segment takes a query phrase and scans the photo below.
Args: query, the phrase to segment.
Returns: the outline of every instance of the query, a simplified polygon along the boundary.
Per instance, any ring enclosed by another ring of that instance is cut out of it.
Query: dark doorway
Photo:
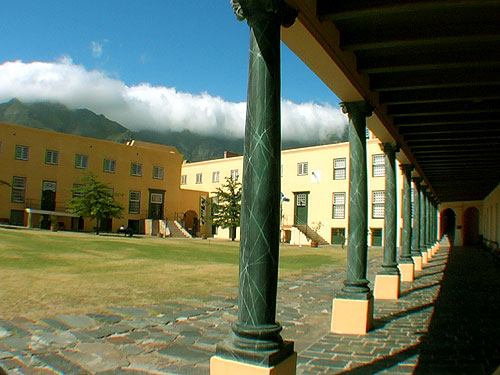
[[[164,217],[164,197],[165,191],[163,190],[149,189],[149,211],[148,218],[155,220],[162,220]]]
[[[184,224],[185,229],[192,235],[195,236],[197,231],[198,231],[198,225],[199,221],[198,220],[197,214],[194,210],[190,210],[185,213],[183,218]]]
[[[456,217],[455,213],[452,209],[448,208],[441,213],[440,227],[441,229],[440,238],[447,234],[450,244],[454,244],[455,236],[456,221]]]
[[[474,245],[479,244],[479,210],[475,207],[469,207],[464,211],[463,218],[463,245]]]
[[[55,197],[56,195],[56,182],[52,181],[43,181],[42,189],[41,206],[41,210],[54,211],[55,211],[56,203]]]

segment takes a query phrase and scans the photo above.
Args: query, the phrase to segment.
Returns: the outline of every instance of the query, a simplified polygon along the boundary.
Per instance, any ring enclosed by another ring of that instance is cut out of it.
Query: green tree
[[[214,205],[211,218],[213,225],[230,229],[230,237],[233,242],[236,236],[236,229],[240,224],[241,200],[241,183],[231,177],[228,178],[226,178],[226,183],[217,188],[216,195],[216,202]]]
[[[81,184],[74,186],[71,190],[74,196],[67,202],[67,207],[69,211],[83,217],[87,217],[92,220],[96,220],[96,235],[101,230],[102,222],[107,219],[112,218],[120,218],[123,208],[120,203],[115,200],[116,195],[108,184],[97,181],[97,176],[91,172],[87,172],[80,178]]]

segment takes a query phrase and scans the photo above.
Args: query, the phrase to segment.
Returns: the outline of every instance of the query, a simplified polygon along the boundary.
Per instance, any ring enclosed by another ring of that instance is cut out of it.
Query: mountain
[[[224,151],[231,151],[239,154],[243,154],[243,139],[229,139],[211,136],[196,134],[186,130],[178,132],[166,130],[161,131],[149,130],[132,131],[118,123],[107,118],[103,115],[98,115],[87,109],[76,109],[72,110],[61,104],[50,102],[24,103],[17,99],[13,99],[0,105],[0,122],[22,125],[42,129],[123,143],[127,140],[134,139],[154,143],[175,146],[184,156],[188,161],[197,161],[221,158]],[[283,141],[282,148],[289,149],[317,145],[317,143],[307,143],[296,141]],[[341,136],[333,134],[320,144],[334,143],[346,141],[346,133]]]

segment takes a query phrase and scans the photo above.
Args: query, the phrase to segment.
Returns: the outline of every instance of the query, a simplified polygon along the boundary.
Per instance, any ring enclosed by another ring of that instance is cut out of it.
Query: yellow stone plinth
[[[398,266],[401,276],[401,281],[404,282],[413,282],[415,277],[414,274],[415,269],[415,265],[412,263],[400,263]]]
[[[297,355],[294,351],[292,355],[280,363],[272,367],[261,366],[230,360],[217,356],[210,357],[210,375],[296,375],[296,365]]]
[[[432,257],[433,257],[432,248],[429,248],[427,251],[428,257],[429,262]]]
[[[376,275],[374,293],[374,298],[380,300],[396,300],[399,298],[400,288],[400,275]]]
[[[422,252],[422,264],[424,265],[428,264],[428,255],[426,251],[422,251],[421,254]]]
[[[348,299],[340,298],[335,298],[333,302],[331,332],[339,334],[355,334],[364,335],[373,328],[373,297],[371,297],[367,300]]]
[[[423,263],[422,256],[414,256],[413,258],[412,256],[414,263],[415,267],[415,271],[422,271],[423,269]]]

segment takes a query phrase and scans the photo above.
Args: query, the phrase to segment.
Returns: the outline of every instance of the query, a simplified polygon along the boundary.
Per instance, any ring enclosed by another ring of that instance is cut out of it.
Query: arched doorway
[[[184,222],[184,226],[187,231],[192,235],[195,236],[196,234],[199,230],[199,223],[196,211],[190,210],[185,213],[183,218]]]
[[[450,244],[454,244],[455,237],[456,219],[456,215],[454,211],[450,208],[448,208],[441,213],[440,226],[441,231],[440,238],[441,238],[445,235],[447,235],[449,239]]]
[[[479,243],[479,210],[475,207],[469,207],[464,211],[463,218],[463,245],[475,245]]]

